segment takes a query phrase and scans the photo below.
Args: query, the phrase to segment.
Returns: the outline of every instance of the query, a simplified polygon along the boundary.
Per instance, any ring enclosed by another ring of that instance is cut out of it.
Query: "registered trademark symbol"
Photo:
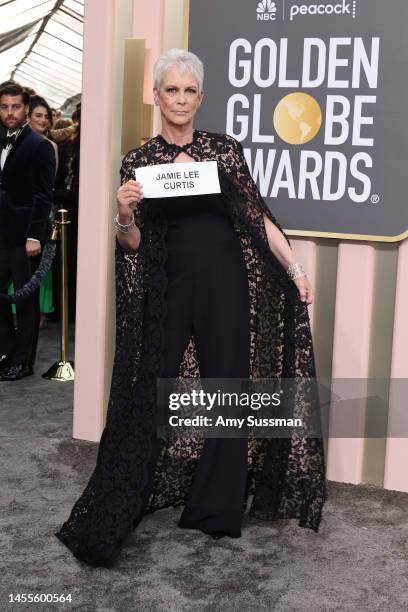
[[[378,194],[372,194],[370,199],[371,203],[376,204],[380,201],[380,198]]]

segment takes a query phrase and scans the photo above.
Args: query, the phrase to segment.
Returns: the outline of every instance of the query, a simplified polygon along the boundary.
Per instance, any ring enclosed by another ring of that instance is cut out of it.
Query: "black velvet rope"
[[[32,295],[39,285],[41,281],[46,275],[50,268],[55,255],[56,247],[56,241],[52,240],[49,240],[44,247],[42,258],[39,266],[31,278],[24,286],[17,290],[14,294],[10,295],[6,293],[0,293],[0,299],[2,302],[19,304]]]

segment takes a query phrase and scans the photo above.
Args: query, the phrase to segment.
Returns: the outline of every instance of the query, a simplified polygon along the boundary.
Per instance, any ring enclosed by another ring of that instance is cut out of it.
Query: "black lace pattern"
[[[161,440],[158,460],[152,484],[148,482],[148,466],[152,456],[152,438],[156,429],[156,379],[161,373],[163,349],[163,325],[166,314],[165,292],[166,220],[157,210],[153,213],[143,200],[135,212],[135,220],[142,234],[138,253],[127,253],[116,241],[116,348],[106,424],[100,442],[96,467],[85,490],[74,506],[68,519],[55,535],[71,549],[76,557],[92,565],[111,567],[119,554],[125,538],[140,521],[143,502],[148,491],[147,513],[169,506],[184,505],[204,441],[201,436]],[[246,164],[241,145],[231,136],[195,130],[192,142],[182,147],[168,143],[160,135],[124,156],[121,169],[122,183],[134,178],[134,171],[137,167],[173,162],[182,150],[196,161],[217,160],[222,191],[228,202],[232,222],[241,244],[248,274],[250,301],[250,379],[271,378],[291,378],[299,380],[292,414],[307,423],[316,416],[316,400],[307,381],[315,379],[316,371],[307,305],[300,300],[297,288],[268,246],[264,221],[264,214],[280,229],[290,246],[289,239],[263,200]],[[323,445],[321,437],[293,435],[290,439],[249,439],[248,448],[250,515],[265,520],[297,518],[300,526],[318,531],[324,503],[327,497]],[[180,379],[199,377],[199,366],[192,336],[180,364]]]

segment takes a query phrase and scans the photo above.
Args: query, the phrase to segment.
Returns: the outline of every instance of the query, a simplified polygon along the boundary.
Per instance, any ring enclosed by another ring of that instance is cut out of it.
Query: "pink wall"
[[[392,382],[390,393],[389,425],[393,432],[406,431],[407,416],[407,397],[402,391],[398,378],[408,380],[408,324],[407,320],[408,304],[408,239],[405,239],[399,248],[396,295],[396,303],[393,336],[393,347],[391,371]],[[384,486],[388,489],[393,489],[401,491],[408,491],[408,440],[404,438],[389,437],[387,440],[385,462]]]
[[[123,76],[123,49],[125,38],[133,36],[143,37],[143,31],[148,32],[148,44],[150,48],[148,69],[161,50],[163,1],[154,0],[143,4],[143,11],[133,13],[133,0],[88,0],[85,4],[81,150],[77,293],[73,437],[98,442],[104,426],[109,392],[114,345],[113,276],[113,231],[114,202],[120,164],[121,87]]]
[[[107,282],[108,252],[106,246],[106,233],[111,224],[110,213],[111,179],[112,174],[111,149],[112,84],[114,31],[112,27],[114,20],[114,3],[109,0],[89,0],[85,3],[83,85],[81,122],[83,126],[81,134],[80,196],[79,217],[76,328],[74,410],[73,437],[98,441],[104,424],[104,408],[106,331]]]
[[[334,336],[332,375],[334,379],[359,378],[364,379],[369,378],[370,337],[374,275],[374,250],[371,245],[364,243],[345,242],[340,244],[338,252],[338,260]],[[356,438],[333,438],[329,440],[327,470],[328,478],[337,481],[357,483],[361,482],[364,454],[364,422],[357,418],[354,427]],[[331,425],[335,432],[343,419],[341,413],[337,412],[331,415]]]

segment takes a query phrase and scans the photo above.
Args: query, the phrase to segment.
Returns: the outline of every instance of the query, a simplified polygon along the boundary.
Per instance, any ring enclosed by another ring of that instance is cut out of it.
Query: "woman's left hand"
[[[301,300],[306,302],[308,304],[312,304],[314,296],[312,287],[306,276],[302,276],[297,278],[293,281],[298,288]]]

